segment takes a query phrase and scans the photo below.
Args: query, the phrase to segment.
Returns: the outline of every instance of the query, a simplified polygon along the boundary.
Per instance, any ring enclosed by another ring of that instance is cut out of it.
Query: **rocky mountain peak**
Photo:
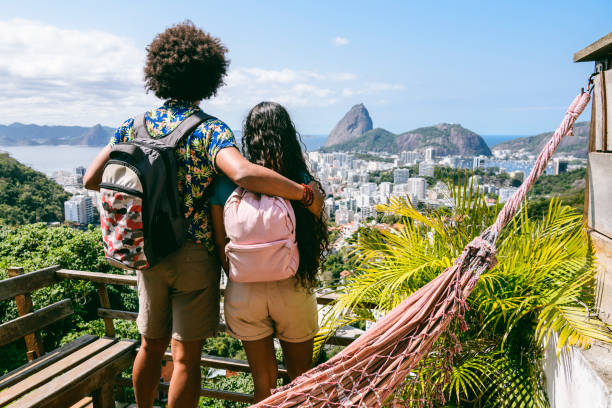
[[[330,146],[358,138],[368,131],[373,129],[372,120],[363,102],[352,107],[337,124],[331,132],[324,146]]]

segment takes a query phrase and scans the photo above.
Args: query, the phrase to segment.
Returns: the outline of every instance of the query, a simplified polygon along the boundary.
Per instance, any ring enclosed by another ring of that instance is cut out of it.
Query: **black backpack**
[[[102,208],[100,216],[105,256],[110,263],[121,268],[142,270],[152,267],[169,254],[180,248],[185,238],[186,228],[186,220],[183,211],[183,201],[177,187],[177,166],[175,152],[176,147],[184,137],[194,131],[204,121],[215,118],[198,110],[186,118],[170,133],[162,138],[152,138],[147,131],[144,114],[137,117],[133,123],[134,139],[128,142],[115,144],[110,153],[110,159],[104,167],[100,189]]]

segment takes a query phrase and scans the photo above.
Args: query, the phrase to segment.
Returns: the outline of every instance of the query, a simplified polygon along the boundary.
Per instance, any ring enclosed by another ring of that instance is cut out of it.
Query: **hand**
[[[322,191],[318,182],[312,180],[308,185],[312,188],[313,192],[314,199],[311,205],[307,209],[312,212],[315,216],[319,217],[321,216],[324,205],[325,196]]]

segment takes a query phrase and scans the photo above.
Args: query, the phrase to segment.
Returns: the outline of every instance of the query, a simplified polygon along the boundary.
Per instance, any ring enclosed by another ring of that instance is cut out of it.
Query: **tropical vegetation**
[[[580,213],[553,198],[543,218],[530,218],[527,204],[502,233],[497,244],[498,264],[482,276],[467,302],[469,309],[465,316],[468,327],[465,332],[457,325],[437,342],[432,353],[426,356],[399,394],[409,405],[418,406],[425,401],[440,407],[548,407],[542,369],[540,364],[547,344],[561,354],[571,346],[586,347],[594,340],[612,342],[612,333],[606,325],[596,318],[593,308],[595,265],[593,252]],[[470,241],[494,221],[501,206],[487,206],[483,198],[464,179],[459,186],[449,183],[454,202],[454,207],[419,212],[408,200],[396,199],[378,209],[404,218],[399,230],[363,230],[352,251],[353,270],[336,289],[340,296],[327,314],[316,346],[321,347],[326,336],[342,326],[365,321],[375,321],[448,267]],[[449,350],[454,349],[454,337],[460,346],[448,357]]]
[[[70,196],[60,185],[49,179],[45,175],[22,164],[5,153],[0,153],[0,223],[16,225],[39,222],[64,221],[63,204]]]

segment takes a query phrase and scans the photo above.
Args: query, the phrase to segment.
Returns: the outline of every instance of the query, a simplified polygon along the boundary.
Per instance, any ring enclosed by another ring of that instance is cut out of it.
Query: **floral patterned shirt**
[[[222,149],[228,147],[237,147],[234,136],[230,128],[222,121],[215,119],[204,122],[182,141],[177,148],[178,180],[178,190],[183,194],[184,206],[184,213],[187,220],[187,238],[199,243],[204,243],[210,251],[214,251],[214,244],[211,233],[209,207],[208,203],[210,193],[206,190],[218,172],[215,166],[215,159],[218,152]],[[166,136],[184,119],[200,108],[188,102],[169,100],[162,106],[156,109],[145,113],[147,129],[152,137],[160,138]],[[133,126],[134,118],[129,118],[116,131],[110,142],[111,145],[132,140],[134,135]]]

